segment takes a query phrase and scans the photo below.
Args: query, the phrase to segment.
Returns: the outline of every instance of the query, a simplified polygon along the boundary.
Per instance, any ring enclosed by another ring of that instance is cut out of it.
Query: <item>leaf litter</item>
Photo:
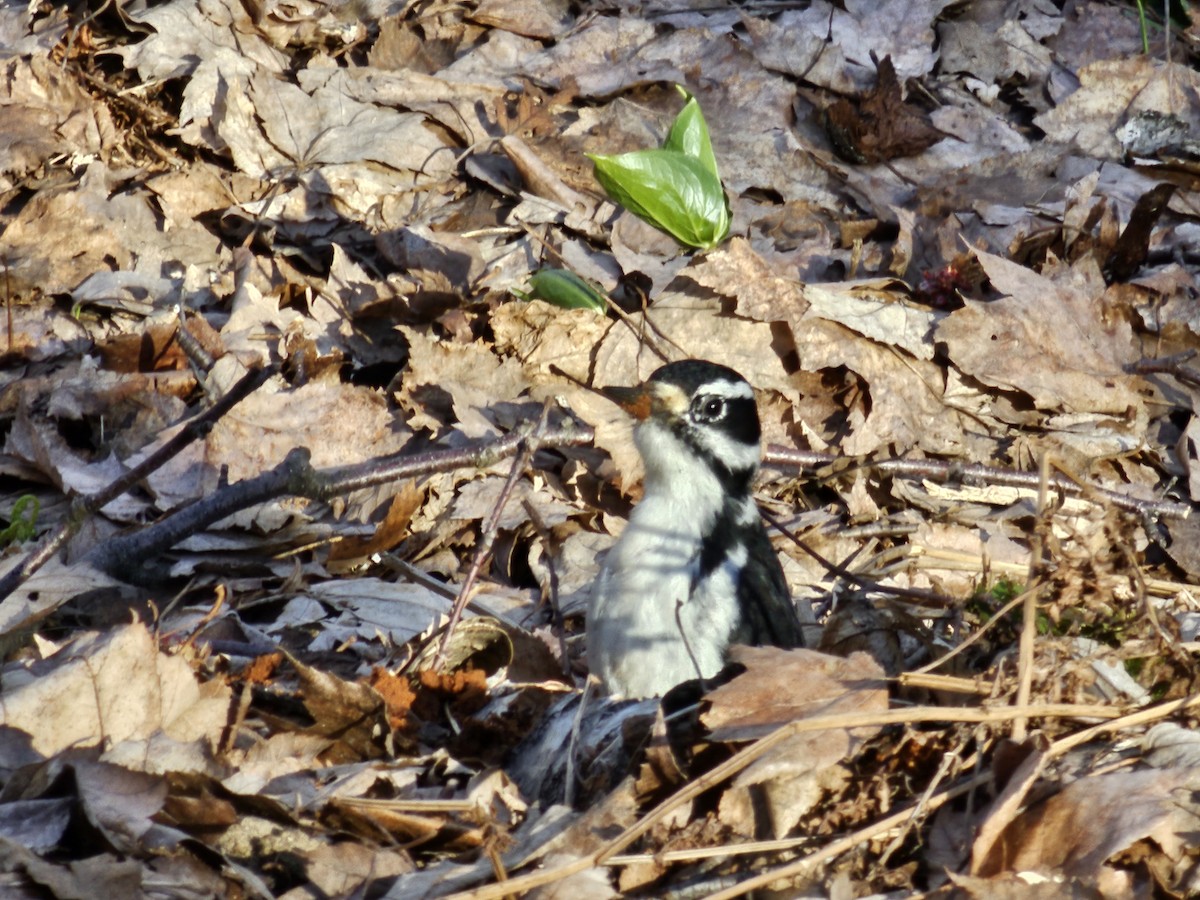
[[[3,557],[0,561],[0,835],[6,879],[27,894],[282,897],[737,896],[762,887],[806,895],[1026,896],[1048,888],[1114,898],[1195,891],[1196,522],[1197,224],[1195,24],[1179,19],[1145,55],[1131,7],[1094,4],[809,3],[803,10],[690,4],[290,4],[173,0],[148,6],[118,2],[72,8],[36,3],[0,7],[0,252],[7,320],[0,386]],[[727,363],[756,386],[768,446],[758,497],[787,533],[774,536],[814,650],[737,649],[728,683],[659,705],[611,703],[586,686],[582,615],[598,563],[639,495],[639,463],[620,410],[582,386],[626,385],[685,354]],[[706,252],[686,252],[604,198],[587,158],[662,147],[682,106],[677,84],[699,101],[727,192],[733,238]],[[517,299],[540,270],[567,270],[607,297],[608,313]],[[205,417],[232,389],[245,395]]]

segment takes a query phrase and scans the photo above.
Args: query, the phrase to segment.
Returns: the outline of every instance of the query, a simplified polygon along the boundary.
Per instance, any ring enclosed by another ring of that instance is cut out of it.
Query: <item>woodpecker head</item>
[[[633,436],[645,464],[647,491],[660,486],[682,486],[699,471],[714,477],[726,494],[739,497],[748,495],[760,458],[760,424],[752,387],[735,370],[709,361],[689,359],[663,365],[642,385],[631,388],[605,388],[602,392],[638,420]]]

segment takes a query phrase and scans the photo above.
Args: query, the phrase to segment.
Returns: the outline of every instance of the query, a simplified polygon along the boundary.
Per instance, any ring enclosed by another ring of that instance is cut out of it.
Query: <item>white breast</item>
[[[588,623],[588,662],[611,693],[631,697],[657,696],[684,680],[715,675],[723,665],[728,638],[738,618],[734,581],[745,558],[731,560],[705,580],[704,587],[692,594],[702,536],[711,526],[724,499],[720,486],[707,467],[688,452],[665,458],[646,447],[646,434],[639,433],[639,445],[647,462],[646,495],[634,510],[626,528],[605,561],[591,598]],[[667,492],[664,482],[669,480],[674,489]]]

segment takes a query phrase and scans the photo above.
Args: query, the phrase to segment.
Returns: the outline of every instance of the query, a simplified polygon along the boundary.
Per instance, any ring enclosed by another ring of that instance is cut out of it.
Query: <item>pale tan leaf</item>
[[[497,351],[513,355],[522,362],[527,373],[543,375],[548,373],[550,366],[556,366],[574,378],[587,382],[595,349],[613,325],[610,320],[589,310],[578,309],[572,310],[560,309],[540,300],[530,302],[512,301],[502,304],[493,314],[491,320],[495,334]]]
[[[1028,393],[1040,409],[1082,413],[1102,413],[1118,417],[1135,415],[1143,408],[1136,376],[1125,374],[1124,367],[1138,356],[1128,321],[1117,317],[1106,319],[1098,300],[1104,284],[1085,270],[1062,272],[1056,281],[999,257],[981,251],[977,255],[994,286],[1006,296],[987,304],[971,302],[936,325],[937,339],[947,342],[950,357],[958,368],[988,385]]]
[[[408,440],[408,431],[388,409],[384,400],[375,391],[346,384],[327,384],[315,382],[284,392],[265,386],[241,402],[232,413],[221,419],[202,443],[193,444],[148,478],[148,483],[163,509],[213,491],[224,467],[230,482],[252,477],[281,462],[295,447],[308,447],[313,466],[320,467],[349,464],[400,450]],[[169,440],[176,428],[163,433],[161,441]],[[130,460],[133,465],[141,454]]]
[[[857,712],[866,713],[888,709],[888,700],[882,668],[865,653],[854,653],[848,658],[830,656],[809,650],[781,650],[777,648],[736,646],[730,651],[731,660],[747,666],[746,672],[708,695],[709,709],[700,717],[716,740],[748,740],[763,736],[792,721]],[[878,727],[852,729],[826,729],[792,735],[740,773],[721,802],[722,819],[742,833],[754,835],[755,801],[751,786],[759,786],[767,799],[767,810],[776,837],[787,833],[817,802],[825,791],[842,781],[840,762],[851,754],[853,748],[878,731]]]
[[[572,24],[566,0],[482,0],[470,16],[474,21],[499,28],[529,37],[547,39],[557,38]]]
[[[34,748],[48,757],[68,747],[146,739],[160,731],[177,740],[216,739],[226,722],[230,693],[219,681],[200,686],[185,660],[161,653],[144,625],[136,623],[105,634],[88,634],[74,640],[23,679],[11,678],[0,700],[0,719],[5,725],[29,732]]]
[[[490,407],[500,401],[517,401],[528,390],[529,383],[520,365],[511,358],[502,359],[481,342],[462,345],[441,342],[418,330],[402,326],[400,330],[410,342],[409,371],[404,377],[398,399],[401,405],[415,413],[409,424],[414,428],[437,428],[452,424],[469,437],[480,437],[498,432]]]
[[[1197,73],[1189,67],[1174,63],[1165,64],[1151,56],[1138,55],[1099,61],[1083,67],[1078,74],[1080,87],[1057,107],[1035,118],[1035,122],[1052,140],[1071,144],[1087,156],[1120,160],[1125,153],[1116,136],[1117,126],[1135,113],[1148,111],[1166,115],[1178,115],[1194,121],[1200,110],[1200,101],[1196,97]]]

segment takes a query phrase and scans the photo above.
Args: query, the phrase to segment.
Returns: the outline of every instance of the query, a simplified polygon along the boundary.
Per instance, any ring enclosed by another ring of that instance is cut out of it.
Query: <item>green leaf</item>
[[[685,105],[675,120],[662,148],[676,151],[695,158],[719,180],[719,174],[711,143],[709,130],[697,100],[686,89],[676,86],[686,99]]]
[[[524,300],[539,299],[561,308],[572,309],[588,309],[601,314],[606,314],[608,306],[604,294],[596,287],[575,273],[566,269],[541,269],[530,277],[528,293],[513,289],[512,293]]]
[[[40,508],[40,502],[36,495],[23,495],[14,504],[10,515],[11,521],[9,525],[0,532],[0,546],[6,546],[11,543],[21,543],[32,539],[36,533],[36,523]]]
[[[671,235],[684,245],[706,249],[717,245],[727,236],[730,226],[730,211],[719,177],[695,157],[672,149],[638,151],[614,156],[587,154],[594,164],[596,178],[611,198],[650,224]]]

